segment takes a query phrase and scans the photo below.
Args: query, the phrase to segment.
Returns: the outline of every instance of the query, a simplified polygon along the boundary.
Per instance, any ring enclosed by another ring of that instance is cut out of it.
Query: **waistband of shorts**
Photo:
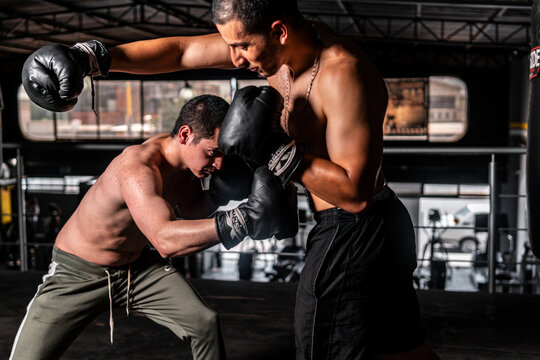
[[[355,220],[360,218],[363,216],[363,212],[358,214],[349,212],[340,208],[334,207],[336,208],[332,208],[320,211],[314,213],[314,219],[318,222],[325,220],[331,220],[329,221],[338,220]],[[382,201],[390,197],[394,192],[385,184],[383,188],[373,196],[373,203],[377,202]]]
[[[121,270],[127,270],[130,265],[128,264],[120,266],[106,266],[90,262],[83,259],[73,254],[64,251],[60,249],[53,245],[52,256],[52,261],[65,266],[77,268],[78,271],[80,271],[91,274],[102,275],[106,269]]]

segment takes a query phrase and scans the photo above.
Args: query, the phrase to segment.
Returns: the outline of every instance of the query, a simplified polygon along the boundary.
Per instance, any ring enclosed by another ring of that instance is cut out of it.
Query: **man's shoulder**
[[[115,162],[119,165],[124,166],[128,166],[131,164],[136,165],[143,160],[144,154],[149,152],[145,151],[144,147],[141,143],[137,145],[132,145],[125,148],[119,156],[115,158]]]
[[[344,51],[338,47],[335,49],[328,49],[329,51],[325,54],[321,54],[321,62],[318,74],[317,75],[319,84],[321,89],[325,89],[343,86],[343,84],[356,81],[364,70],[360,67],[358,58],[349,53]]]
[[[117,156],[109,166],[109,170],[115,174],[119,178],[129,177],[134,175],[147,173],[147,171],[154,171],[158,166],[162,158],[162,155],[159,148],[152,144],[141,144],[139,145],[133,145],[125,148],[121,154]]]
[[[323,43],[320,55],[321,59],[321,64],[336,67],[341,65],[343,67],[352,66],[356,66],[370,61],[363,50],[360,46],[347,40],[338,37],[339,40],[332,41],[329,43]]]
[[[154,160],[154,161],[162,155],[163,144],[163,140],[169,136],[167,135],[161,134],[152,137],[140,144],[133,145],[126,147],[123,151],[119,156],[123,158],[123,160],[133,162],[140,162],[145,163]]]
[[[340,44],[341,43],[333,44],[326,48],[321,55],[320,77],[324,84],[330,86],[334,83],[337,87],[341,81],[347,82],[359,80],[360,82],[369,81],[368,79],[379,81],[381,77],[380,73],[375,66],[359,47],[351,47],[346,43]]]

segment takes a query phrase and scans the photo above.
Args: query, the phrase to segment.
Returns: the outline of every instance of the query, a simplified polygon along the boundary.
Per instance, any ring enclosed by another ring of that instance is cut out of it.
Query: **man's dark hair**
[[[237,20],[242,23],[246,32],[254,34],[266,32],[272,22],[279,19],[287,19],[293,21],[301,17],[296,0],[213,0],[212,5],[213,22],[218,25],[222,25],[232,20]]]
[[[220,127],[230,105],[225,100],[218,96],[205,94],[196,97],[187,102],[182,108],[180,112],[170,136],[173,137],[177,136],[180,128],[184,125],[190,126],[194,136],[193,143],[197,145],[202,139],[211,138],[214,134],[216,129]]]

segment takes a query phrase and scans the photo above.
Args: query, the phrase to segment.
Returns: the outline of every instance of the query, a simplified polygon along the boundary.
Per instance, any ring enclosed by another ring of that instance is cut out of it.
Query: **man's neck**
[[[165,161],[173,170],[180,171],[186,170],[187,168],[184,161],[184,156],[181,150],[181,146],[176,138],[169,137],[162,140],[162,151],[163,157]]]
[[[289,54],[286,64],[292,69],[292,75],[296,78],[306,72],[310,72],[312,68],[319,51],[319,42],[317,29],[308,21],[304,21],[296,26],[291,25],[291,29],[289,31],[289,37],[287,43]]]

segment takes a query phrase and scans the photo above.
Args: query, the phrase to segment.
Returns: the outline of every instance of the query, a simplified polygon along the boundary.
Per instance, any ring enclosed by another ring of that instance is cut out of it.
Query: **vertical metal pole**
[[[231,91],[231,100],[232,100],[235,94],[238,89],[238,81],[236,77],[232,77],[230,81]]]
[[[100,86],[100,81],[96,81],[95,83],[94,90],[95,109],[93,109],[96,113],[95,112],[96,122],[96,133],[97,139],[101,139],[101,107]],[[93,81],[91,77],[89,81]]]
[[[140,140],[144,139],[145,135],[144,128],[144,105],[145,101],[144,94],[144,81],[139,81],[139,112],[141,128],[140,135]],[[155,135],[153,134],[149,134],[149,136]]]
[[[495,292],[496,259],[496,241],[498,234],[497,216],[498,212],[498,190],[497,171],[497,166],[495,158],[495,154],[491,154],[491,161],[489,165],[489,174],[490,196],[490,209],[488,229],[488,290],[489,294],[494,294]]]
[[[21,153],[20,148],[17,148],[16,156],[17,164],[17,190],[18,212],[19,237],[20,255],[20,270],[24,272],[24,271],[28,271],[27,250],[26,218],[24,192],[23,193],[22,183],[24,171],[23,160]]]
[[[55,112],[53,112],[53,131],[54,141],[58,140],[58,124],[57,113]]]

